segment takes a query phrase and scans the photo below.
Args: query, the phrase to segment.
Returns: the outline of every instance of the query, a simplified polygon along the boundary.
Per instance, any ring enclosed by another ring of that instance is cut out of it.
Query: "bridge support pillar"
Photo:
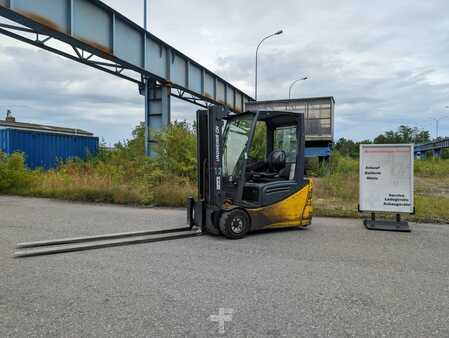
[[[441,159],[441,149],[434,149],[433,152],[433,158],[436,159]]]
[[[170,124],[171,107],[170,88],[168,87],[157,85],[154,81],[146,81],[144,86],[145,102],[145,155],[151,157],[155,157],[157,154],[154,148],[156,142],[154,138],[155,133],[156,133]]]

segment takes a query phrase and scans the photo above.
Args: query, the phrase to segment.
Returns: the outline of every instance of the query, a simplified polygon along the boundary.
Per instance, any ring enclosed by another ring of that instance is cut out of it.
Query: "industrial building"
[[[328,158],[331,154],[332,147],[334,142],[334,120],[335,100],[333,96],[328,97],[306,98],[283,100],[260,101],[254,102],[246,102],[246,110],[271,111],[291,111],[304,114],[305,120],[305,140],[306,144],[305,153],[305,157],[309,158],[313,157],[324,158]]]
[[[48,169],[55,168],[59,162],[74,158],[85,159],[89,154],[93,155],[97,155],[99,139],[91,133],[83,130],[19,122],[18,123],[9,110],[4,121],[0,119],[0,151],[9,154],[16,152],[22,152],[25,156],[26,164],[28,168],[33,169],[39,168]]]

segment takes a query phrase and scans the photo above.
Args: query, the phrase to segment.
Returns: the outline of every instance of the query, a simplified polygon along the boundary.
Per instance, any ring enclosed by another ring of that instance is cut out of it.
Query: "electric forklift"
[[[303,114],[291,112],[263,111],[234,114],[224,107],[217,106],[197,112],[198,162],[198,199],[188,198],[187,218],[188,226],[176,228],[58,239],[17,244],[16,258],[31,257],[146,243],[175,240],[201,236],[206,233],[217,235],[221,234],[230,239],[239,239],[244,237],[248,232],[261,229],[288,227],[305,227],[311,223],[312,215],[312,182],[304,177],[304,151],[305,143]]]
[[[305,140],[304,115],[296,112],[262,111],[233,114],[227,108],[216,106],[206,110],[197,111],[198,163],[198,199],[189,198],[187,214],[188,224],[192,227],[199,227],[204,232],[216,235],[221,234],[230,239],[241,239],[250,231],[273,228],[294,227],[305,227],[312,223],[312,181],[304,177],[304,156]],[[255,149],[259,149],[258,159],[254,157]],[[261,157],[260,148],[264,153]]]

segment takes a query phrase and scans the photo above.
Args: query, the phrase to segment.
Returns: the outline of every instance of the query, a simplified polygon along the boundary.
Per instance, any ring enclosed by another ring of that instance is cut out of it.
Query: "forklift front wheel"
[[[230,239],[240,239],[246,236],[250,229],[250,223],[249,216],[242,210],[238,209],[234,209],[234,210],[223,212],[220,218],[219,226],[222,234],[226,237]]]

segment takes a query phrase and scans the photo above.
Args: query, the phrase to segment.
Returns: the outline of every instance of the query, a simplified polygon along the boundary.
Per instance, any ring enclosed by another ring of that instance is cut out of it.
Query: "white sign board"
[[[378,212],[407,213],[413,213],[414,209],[414,146],[411,144],[399,144],[397,145],[360,145],[360,191],[359,202],[361,211]]]

